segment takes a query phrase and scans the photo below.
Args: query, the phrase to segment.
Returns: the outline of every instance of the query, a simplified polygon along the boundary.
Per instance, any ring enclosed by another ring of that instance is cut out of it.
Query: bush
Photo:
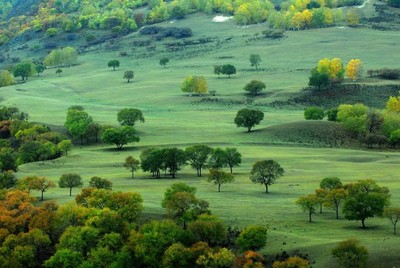
[[[308,107],[304,112],[304,116],[306,120],[322,120],[324,117],[325,116],[324,111],[322,108],[318,107]]]
[[[329,109],[326,113],[327,119],[328,121],[332,121],[335,122],[337,118],[338,108],[333,108]]]
[[[178,28],[180,27],[168,27],[166,28],[158,26],[149,26],[140,30],[139,33],[142,35],[155,35],[157,40],[160,40],[166,37],[172,37],[177,39],[189,37],[193,35],[192,31],[190,28],[186,27]]]
[[[380,70],[378,75],[380,78],[394,80],[399,78],[400,76],[400,69],[392,69],[384,68]]]
[[[264,30],[262,33],[266,38],[270,38],[275,39],[282,38],[285,31],[284,29],[275,29],[277,30],[267,29],[269,30]]]
[[[46,30],[46,35],[49,37],[53,37],[57,35],[58,33],[58,32],[57,28],[50,28]]]
[[[392,7],[399,8],[400,8],[400,0],[388,0],[388,5]]]
[[[366,267],[366,263],[368,258],[368,250],[364,246],[360,245],[360,242],[356,239],[350,238],[352,239],[345,240],[341,242],[332,250],[332,254],[335,259],[345,268],[360,267]]]

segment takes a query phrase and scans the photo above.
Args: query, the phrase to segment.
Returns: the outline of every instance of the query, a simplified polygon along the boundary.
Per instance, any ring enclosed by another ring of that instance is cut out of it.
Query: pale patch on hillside
[[[219,15],[217,17],[216,15],[213,19],[213,22],[223,22],[227,21],[231,19],[233,19],[233,17],[231,16],[227,17],[229,16],[225,16]]]

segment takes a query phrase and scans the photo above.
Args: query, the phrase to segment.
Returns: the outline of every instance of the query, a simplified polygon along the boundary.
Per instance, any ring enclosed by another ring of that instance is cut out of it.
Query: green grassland
[[[51,161],[31,163],[20,166],[18,176],[43,175],[56,182],[62,173],[76,172],[82,175],[86,184],[93,175],[113,180],[113,190],[141,192],[144,202],[144,220],[165,214],[160,204],[165,189],[173,183],[182,181],[196,187],[198,197],[209,201],[212,212],[220,217],[229,225],[242,227],[251,224],[268,225],[270,230],[264,254],[273,255],[282,251],[307,253],[314,267],[338,267],[329,254],[336,243],[350,237],[357,237],[370,251],[369,267],[400,267],[398,237],[393,236],[390,223],[386,219],[376,218],[366,220],[368,230],[361,230],[360,223],[334,219],[334,212],[326,209],[322,215],[315,215],[313,223],[307,223],[307,217],[294,202],[298,197],[313,192],[319,185],[321,179],[328,176],[338,176],[345,184],[360,179],[371,178],[390,189],[394,207],[400,204],[400,185],[397,181],[400,158],[398,151],[367,150],[341,140],[342,130],[337,124],[326,122],[306,122],[300,109],[276,109],[266,105],[273,101],[284,100],[301,93],[308,81],[309,72],[321,58],[340,57],[344,63],[353,58],[361,58],[366,69],[398,67],[400,55],[394,51],[400,40],[399,32],[386,32],[345,27],[291,32],[286,32],[284,38],[277,40],[263,39],[260,34],[267,27],[263,25],[241,27],[232,22],[214,23],[211,16],[195,14],[184,20],[161,23],[162,26],[192,27],[194,39],[208,37],[215,40],[202,46],[184,48],[176,52],[167,52],[163,44],[177,40],[150,41],[156,45],[156,52],[148,52],[145,47],[131,51],[133,41],[149,39],[136,33],[120,40],[121,47],[112,51],[106,50],[104,45],[96,51],[80,54],[78,66],[63,69],[61,77],[55,74],[55,69],[48,69],[38,77],[29,78],[29,82],[0,89],[1,105],[14,105],[30,115],[30,121],[47,124],[61,130],[69,105],[82,105],[97,123],[117,125],[116,114],[121,108],[132,107],[143,110],[146,122],[138,124],[136,128],[141,139],[140,143],[127,146],[120,152],[108,145],[75,146],[68,156]],[[197,143],[205,143],[213,147],[237,147],[243,156],[243,165],[234,169],[235,183],[222,186],[220,194],[215,186],[195,176],[195,171],[186,166],[179,173],[177,179],[152,179],[148,173],[137,172],[135,179],[130,179],[130,173],[121,165],[127,155],[137,158],[143,149],[153,146],[184,148]],[[249,172],[253,163],[263,159],[275,159],[287,172],[270,190],[270,194],[265,194],[262,186],[250,183]],[[244,128],[237,128],[232,121],[239,108],[254,106],[265,112],[265,120],[251,133],[246,133]],[[210,90],[216,90],[216,96],[187,96],[180,91],[182,80],[189,75],[205,75]],[[252,79],[262,80],[268,85],[263,95],[254,98],[244,93],[243,86]],[[230,63],[236,66],[238,73],[229,78],[213,75],[213,65]],[[67,189],[54,188],[45,193],[45,199],[54,199],[61,203],[72,202]],[[249,54],[259,54],[262,60],[259,72],[250,67]],[[135,70],[134,82],[128,83],[122,79],[125,70]],[[121,67],[114,71],[106,66],[110,59],[120,59]],[[171,60],[164,70],[158,63],[164,55]],[[375,108],[382,109],[387,97],[380,97]],[[119,51],[128,51],[128,57],[119,57]],[[363,83],[383,83],[364,78]],[[203,98],[218,99],[211,101]]]

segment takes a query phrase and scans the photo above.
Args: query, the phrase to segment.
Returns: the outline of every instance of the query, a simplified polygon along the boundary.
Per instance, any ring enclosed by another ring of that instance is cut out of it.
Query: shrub
[[[57,28],[50,28],[46,30],[46,35],[49,37],[53,37],[57,35],[58,33],[58,32]]]
[[[324,117],[325,116],[324,111],[322,108],[318,107],[308,107],[304,112],[304,116],[306,120],[322,120]]]
[[[333,108],[329,109],[326,113],[327,119],[329,121],[333,121],[334,123],[337,119],[338,108]]]
[[[400,69],[392,69],[384,68],[380,70],[378,75],[380,78],[394,80],[399,78],[400,76]]]
[[[388,0],[388,5],[392,7],[400,8],[400,0]]]
[[[368,252],[366,248],[360,244],[360,242],[356,239],[352,238],[343,241],[338,244],[332,251],[333,256],[342,266],[346,268],[359,267],[366,267],[366,263],[368,258]]]

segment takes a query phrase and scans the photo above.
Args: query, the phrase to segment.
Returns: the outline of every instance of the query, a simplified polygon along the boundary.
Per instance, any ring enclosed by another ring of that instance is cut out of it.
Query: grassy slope
[[[126,107],[142,108],[147,122],[137,126],[142,142],[119,152],[108,146],[75,147],[69,156],[53,161],[34,163],[21,166],[18,175],[22,177],[31,174],[44,175],[56,181],[63,172],[78,172],[87,180],[95,175],[113,180],[115,190],[128,190],[141,192],[145,201],[146,215],[163,213],[160,204],[165,188],[177,181],[184,181],[198,188],[198,196],[209,201],[212,211],[223,218],[228,224],[242,226],[255,223],[269,225],[270,229],[266,254],[274,254],[282,250],[300,250],[316,261],[314,267],[336,267],[330,256],[330,250],[337,241],[353,236],[358,237],[371,251],[370,267],[382,267],[383,259],[388,267],[399,266],[397,239],[391,235],[391,227],[386,220],[378,219],[367,220],[367,224],[374,227],[366,231],[358,229],[358,223],[341,220],[333,220],[333,211],[315,217],[315,223],[308,224],[306,215],[294,203],[297,197],[312,192],[324,176],[339,176],[345,183],[364,178],[372,178],[391,189],[393,205],[398,206],[400,191],[396,176],[400,156],[395,152],[385,152],[342,149],[325,149],[272,145],[284,142],[291,143],[289,139],[298,136],[287,134],[316,126],[302,125],[302,111],[275,110],[262,107],[266,114],[264,120],[254,133],[247,133],[233,125],[234,114],[244,105],[230,104],[210,104],[192,105],[199,97],[186,97],[178,90],[184,77],[192,74],[205,76],[210,88],[217,90],[217,97],[230,101],[242,101],[248,98],[243,93],[242,86],[253,78],[265,81],[267,85],[267,94],[257,98],[256,103],[284,99],[296,92],[306,84],[309,70],[322,57],[340,57],[345,62],[352,58],[361,58],[365,64],[365,69],[385,67],[396,67],[399,61],[399,55],[392,52],[400,37],[396,32],[384,32],[346,28],[317,29],[303,32],[288,32],[286,39],[245,42],[266,26],[238,27],[232,23],[213,23],[210,16],[195,15],[186,20],[175,22],[173,26],[191,26],[196,37],[213,36],[222,39],[233,36],[232,41],[212,51],[197,53],[189,49],[176,55],[162,51],[162,45],[158,44],[156,54],[141,58],[145,50],[141,48],[127,58],[119,58],[122,66],[115,72],[106,67],[108,60],[118,57],[118,51],[87,54],[80,56],[80,66],[64,69],[61,77],[57,77],[54,69],[47,70],[40,78],[31,78],[28,83],[1,89],[0,94],[4,105],[15,105],[30,114],[32,121],[61,125],[64,121],[67,107],[73,104],[83,105],[96,121],[105,124],[116,124],[116,114],[119,109]],[[222,192],[217,194],[215,187],[202,179],[197,178],[189,167],[184,168],[176,180],[155,180],[140,172],[135,180],[129,179],[129,172],[122,167],[123,159],[130,154],[137,158],[143,148],[160,145],[185,147],[194,143],[207,143],[213,146],[236,146],[244,157],[243,164],[234,170],[236,180],[234,184],[222,186]],[[263,187],[249,183],[248,174],[254,161],[270,158],[277,160],[286,169],[286,175],[275,185],[271,187],[271,194],[265,196]],[[212,74],[212,64],[233,63],[240,72],[230,79],[217,77]],[[66,189],[53,189],[45,194],[45,198],[53,198],[62,203],[71,201]],[[250,67],[248,58],[251,53],[260,54],[263,61],[260,72],[247,71]],[[124,70],[135,70],[135,82],[127,84],[122,78]],[[166,69],[158,65],[159,59],[166,54],[171,60]],[[219,60],[219,56],[232,56],[227,60]]]

